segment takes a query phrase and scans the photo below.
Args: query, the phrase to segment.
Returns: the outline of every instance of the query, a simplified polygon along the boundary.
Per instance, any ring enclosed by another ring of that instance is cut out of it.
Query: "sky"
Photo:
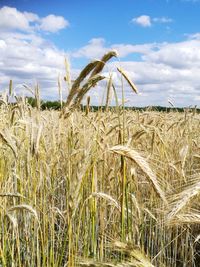
[[[70,63],[72,80],[76,78],[83,67],[92,60],[99,59],[107,52],[111,50],[116,50],[119,58],[114,58],[104,67],[103,74],[107,77],[113,72],[113,81],[117,89],[119,100],[121,96],[121,90],[122,84],[120,75],[117,71],[117,67],[121,67],[137,86],[139,94],[135,95],[127,83],[123,82],[125,92],[126,106],[144,106],[153,105],[170,106],[169,101],[178,107],[200,106],[200,0],[100,0],[59,0],[55,1],[49,0],[0,0],[0,92],[7,90],[10,79],[12,78],[16,94],[28,94],[23,84],[33,87],[39,82],[42,99],[56,100],[59,98],[57,82],[59,76],[62,81],[62,87],[65,98],[69,89],[64,81],[65,69],[64,59],[67,58]],[[98,105],[105,103],[106,87],[106,80],[89,92],[93,104]]]

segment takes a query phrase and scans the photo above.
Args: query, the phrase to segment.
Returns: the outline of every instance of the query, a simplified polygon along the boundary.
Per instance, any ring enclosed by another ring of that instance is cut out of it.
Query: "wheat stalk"
[[[74,102],[76,104],[74,105],[79,104],[80,104],[84,96],[92,87],[96,86],[97,83],[105,78],[105,76],[100,75],[96,75],[92,77],[83,85],[83,86],[79,93],[77,95]]]
[[[112,80],[112,74],[111,74],[108,81],[107,85],[107,89],[106,102],[105,107],[107,111],[108,109],[110,97],[110,93],[113,81]]]
[[[66,106],[70,106],[69,105],[71,102],[74,96],[78,93],[80,89],[80,85],[81,83],[88,75],[97,65],[99,62],[99,60],[95,60],[95,61],[90,62],[81,72],[75,81],[74,81],[70,91],[68,97],[67,96]]]

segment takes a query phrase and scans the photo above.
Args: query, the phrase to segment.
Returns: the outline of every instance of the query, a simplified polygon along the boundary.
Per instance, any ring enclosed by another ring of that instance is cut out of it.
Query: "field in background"
[[[176,109],[168,113],[149,110],[134,111],[124,108],[124,79],[136,94],[138,90],[122,69],[118,68],[122,80],[121,104],[119,103],[117,94],[111,73],[107,80],[107,91],[105,107],[92,112],[88,96],[85,111],[80,109],[82,100],[93,86],[106,77],[100,74],[105,64],[111,57],[116,56],[116,52],[111,51],[99,60],[89,63],[72,84],[67,66],[65,79],[69,87],[69,93],[65,103],[62,98],[62,89],[59,82],[60,110],[42,110],[39,87],[34,90],[27,88],[34,96],[34,107],[23,97],[15,97],[16,101],[12,103],[8,100],[14,96],[11,80],[8,94],[3,94],[1,98],[0,115],[0,266],[17,267],[43,267],[80,266],[157,267],[200,266],[200,250],[200,207],[199,203],[200,181],[200,115],[197,109],[186,109],[181,113]],[[109,105],[111,89],[115,97],[116,107],[111,108]]]

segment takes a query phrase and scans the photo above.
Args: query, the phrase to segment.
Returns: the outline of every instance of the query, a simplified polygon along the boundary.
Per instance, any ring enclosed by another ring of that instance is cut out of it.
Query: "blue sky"
[[[140,92],[139,96],[134,96],[129,88],[125,84],[127,104],[140,106],[149,105],[168,105],[168,100],[179,106],[200,105],[200,80],[199,76],[200,68],[200,0],[130,0],[72,1],[59,0],[55,1],[39,0],[32,1],[28,0],[0,0],[0,88],[5,89],[10,79],[13,79],[17,93],[21,91],[23,82],[33,86],[37,80],[40,84],[43,99],[58,99],[57,80],[58,74],[62,77],[64,69],[64,56],[68,57],[71,63],[72,76],[75,77],[83,66],[92,59],[99,58],[107,51],[114,49],[118,51],[121,65],[136,84]],[[94,104],[99,104],[105,92],[105,84],[100,84],[98,89],[93,89],[90,93]],[[105,74],[113,70],[116,84],[120,95],[120,80],[115,69],[119,60],[112,60],[105,70]]]

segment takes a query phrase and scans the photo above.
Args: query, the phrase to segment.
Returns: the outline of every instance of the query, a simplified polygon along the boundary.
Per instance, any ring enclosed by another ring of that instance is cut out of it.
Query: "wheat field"
[[[0,266],[23,267],[98,266],[125,266],[146,267],[151,266],[166,267],[186,266],[200,266],[200,229],[199,225],[200,219],[199,195],[200,189],[200,115],[194,110],[187,110],[183,113],[173,112],[168,113],[151,111],[128,111],[121,106],[111,107],[107,106],[105,111],[100,108],[97,112],[92,112],[88,104],[85,111],[78,108],[85,94],[104,77],[100,74],[104,65],[115,54],[111,53],[100,60],[90,63],[73,84],[66,103],[60,111],[51,110],[41,111],[39,104],[39,93],[37,89],[35,95],[38,102],[37,108],[32,108],[24,98],[18,98],[16,103],[10,104],[5,98],[1,100],[0,113],[0,219],[1,226],[0,237]],[[135,92],[138,90],[120,68],[120,72]],[[80,83],[91,73],[92,73],[80,90]],[[107,102],[108,104],[109,90],[113,89],[109,80]]]

